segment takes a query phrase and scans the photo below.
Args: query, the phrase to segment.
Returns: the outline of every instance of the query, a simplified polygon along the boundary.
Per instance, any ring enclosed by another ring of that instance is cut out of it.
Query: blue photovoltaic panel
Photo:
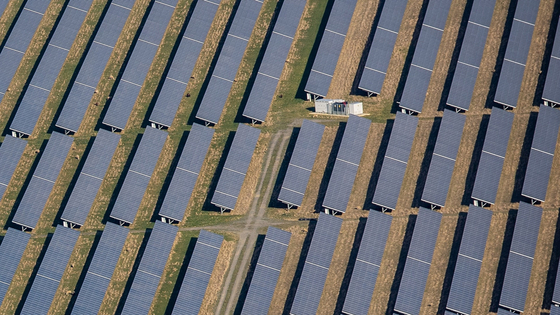
[[[9,1],[10,0],[1,0],[0,3],[0,15],[2,15],[3,14],[6,7]]]
[[[74,138],[55,132],[53,132],[42,155],[21,201],[17,209],[12,222],[27,228],[35,228],[44,207],[72,144]]]
[[[459,312],[463,314],[471,314],[474,299],[487,239],[489,232],[492,215],[492,211],[470,205],[463,233],[460,247],[447,304],[447,309]]]
[[[216,187],[211,203],[221,208],[233,210],[235,206],[239,192],[244,181],[246,173],[248,169],[260,134],[260,130],[243,124],[239,124],[233,141]]]
[[[357,172],[371,123],[369,119],[356,116],[350,114],[344,133],[337,156],[334,167],[325,196],[322,206],[339,212],[345,212]]]
[[[219,120],[242,59],[254,26],[261,10],[262,2],[255,0],[241,0],[240,4],[235,13],[231,27],[222,48],[215,67],[214,68],[208,85],[195,117],[209,123],[217,124]]]
[[[187,140],[182,150],[181,155],[161,208],[158,215],[178,221],[183,221],[184,214],[190,199],[203,164],[212,139],[214,134],[214,129],[213,129],[194,123],[192,127]]]
[[[163,126],[170,127],[174,118],[195,65],[218,8],[221,0],[217,0],[213,2],[205,1],[200,1],[196,2],[195,7],[183,36],[179,40],[179,46],[171,64],[170,69],[164,82],[149,119],[149,121]]]
[[[346,314],[359,315],[367,315],[368,313],[373,293],[387,240],[392,220],[391,216],[375,211],[370,211],[362,237],[359,250],[346,296],[342,312]]]
[[[59,117],[56,122],[56,126],[69,131],[76,132],[79,127],[88,107],[90,101],[94,93],[115,45],[127,19],[135,0],[113,0],[108,8],[85,58],[83,63],[80,68],[76,79],[71,87],[67,98],[63,106]]]
[[[381,90],[389,64],[406,7],[408,1],[404,0],[394,0],[392,1],[386,1],[383,5],[379,20],[372,42],[358,88],[368,92],[379,94]]]
[[[119,192],[111,213],[110,217],[120,221],[132,224],[158,160],[160,154],[166,140],[167,136],[166,132],[155,128],[147,127],[143,135],[130,167],[128,171],[124,182]]]
[[[241,314],[252,314],[257,315],[269,313],[268,312],[282,267],[291,236],[291,233],[273,227],[269,227],[260,253],[243,307]]]
[[[148,314],[152,301],[154,297],[166,264],[168,257],[170,254],[178,230],[177,226],[164,223],[160,221],[156,221],[153,229],[150,235],[132,284],[123,308],[122,314]]]
[[[203,230],[201,230],[194,250],[192,255],[175,304],[173,310],[172,314],[191,315],[198,314],[212,273],[224,238],[220,235]]]
[[[444,206],[452,176],[465,122],[467,116],[446,109],[443,116],[433,154],[430,164],[421,200],[440,207]]]
[[[301,206],[305,192],[324,132],[325,126],[308,120],[304,120],[296,142],[278,198],[278,200],[290,205]]]
[[[416,220],[403,274],[401,280],[394,310],[404,314],[419,314],[422,300],[435,246],[442,217],[441,213],[433,211],[420,207],[418,215]]]
[[[124,129],[132,111],[141,88],[147,75],[152,62],[158,50],[168,24],[172,16],[178,0],[171,0],[164,3],[157,1],[153,2],[152,6],[138,39],[134,46],[133,50],[108,109],[103,119],[103,124],[115,128],[122,130]]]
[[[109,222],[106,225],[96,249],[83,283],[79,289],[78,296],[72,310],[72,314],[82,315],[85,314],[97,314],[99,310],[120,255],[126,240],[129,229]]]
[[[542,214],[542,209],[524,202],[520,202],[518,210],[507,264],[500,299],[500,306],[520,312],[524,312],[524,306],[529,284],[533,262],[540,226]]]
[[[415,116],[407,115],[401,112],[397,112],[381,170],[375,192],[373,198],[372,203],[388,209],[395,209],[400,191],[412,145],[416,128],[418,123],[418,118]]]
[[[27,142],[24,140],[19,138],[15,138],[9,135],[6,135],[4,140],[0,146],[0,161],[2,161],[2,167],[0,167],[0,200],[1,200],[22,155],[26,146]]]
[[[257,121],[264,122],[274,95],[275,91],[294,38],[301,17],[306,3],[306,0],[292,0],[288,1],[284,1],[281,8],[272,33],[257,75],[253,85],[243,112],[243,116]]]
[[[301,276],[293,302],[290,313],[294,315],[305,314],[315,314],[317,311],[325,282],[335,248],[342,223],[342,219],[324,213],[320,213],[313,235]]]
[[[3,300],[15,273],[29,240],[30,234],[14,229],[8,228],[0,246],[0,303]]]
[[[100,129],[97,135],[76,183],[72,191],[61,218],[64,221],[70,222],[74,224],[83,225],[90,210],[111,161],[120,139],[120,135],[101,129]]]
[[[320,96],[325,97],[328,91],[345,39],[356,5],[357,0],[335,0],[331,11],[332,15],[330,15],[321,40],[305,89],[306,92]]]
[[[556,305],[560,305],[560,273],[557,273],[556,276],[555,283],[553,291],[552,301],[554,304],[550,306],[551,314],[560,314],[560,306],[556,306]]]
[[[71,255],[80,233],[77,231],[58,225],[51,239],[46,252],[42,260],[38,271],[34,279],[30,290],[25,300],[21,314],[37,315],[38,314],[47,314]]]
[[[542,94],[542,99],[556,104],[560,104],[560,91],[557,87],[560,85],[560,32],[556,32],[553,46],[551,54],[549,61],[548,70],[546,74],[546,78]]]

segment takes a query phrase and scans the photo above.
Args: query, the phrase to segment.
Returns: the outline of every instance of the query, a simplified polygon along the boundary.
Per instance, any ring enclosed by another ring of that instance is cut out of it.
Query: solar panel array
[[[489,232],[492,215],[492,211],[470,205],[461,241],[446,308],[449,310],[463,314],[471,314],[483,258],[487,239]]]
[[[10,125],[10,130],[26,135],[31,135],[49,95],[52,88],[57,78],[81,26],[93,1],[94,0],[70,0],[65,8],[44,52],[40,58],[39,64],[33,74],[20,102],[14,118]]]
[[[324,132],[325,126],[308,120],[303,120],[302,126],[299,132],[297,140],[287,169],[286,174],[277,199],[289,205],[301,206],[305,192]]]
[[[94,254],[78,294],[76,301],[72,309],[72,314],[97,314],[100,308],[111,279],[115,268],[129,232],[127,228],[108,222],[105,227]]]
[[[4,11],[9,1],[10,0],[1,0],[0,3],[0,13],[1,11],[0,15],[4,13]]]
[[[446,109],[442,119],[437,139],[430,164],[421,200],[436,206],[443,207],[445,203],[450,184],[461,139],[466,116]]]
[[[112,0],[98,29],[93,40],[90,45],[85,58],[79,69],[79,71],[75,80],[70,88],[68,96],[62,105],[62,109],[55,125],[58,127],[68,131],[77,132],[82,120],[85,115],[91,99],[95,92],[97,86],[121,32],[128,17],[135,0]]]
[[[30,238],[30,234],[14,229],[8,228],[0,246],[0,303],[2,302],[6,294],[11,283],[24,252]]]
[[[214,0],[212,1],[200,1],[196,2],[195,7],[185,31],[183,35],[179,40],[180,42],[160,92],[155,103],[153,110],[150,116],[149,121],[160,126],[170,127],[177,111],[185,90],[193,71],[194,67],[218,9],[221,0]]]
[[[355,315],[367,315],[368,313],[385,248],[392,220],[391,216],[375,211],[370,211],[363,233],[357,257],[355,263],[342,311],[344,314]]]
[[[167,132],[155,128],[147,127],[145,130],[130,167],[126,174],[124,182],[120,190],[110,215],[110,217],[121,222],[132,224],[150,180],[167,137]]]
[[[421,112],[434,66],[451,4],[452,0],[430,0],[428,5],[418,39],[400,102],[399,106],[404,109],[419,113]]]
[[[395,209],[400,191],[412,145],[416,128],[419,120],[416,116],[412,116],[397,112],[381,170],[379,175],[378,182],[373,198],[372,203],[387,209]]]
[[[234,18],[224,43],[222,47],[216,64],[214,68],[207,86],[199,108],[195,117],[208,123],[217,124],[219,120],[242,59],[254,26],[261,10],[262,2],[258,0],[241,0],[235,13]]]
[[[122,314],[148,314],[166,264],[168,257],[170,254],[178,230],[177,226],[164,223],[160,221],[156,221],[153,229],[150,235],[132,284],[123,307]]]
[[[535,129],[525,177],[522,190],[522,195],[529,198],[543,202],[545,199],[557,141],[558,134],[560,127],[560,110],[547,106],[541,105]]]
[[[291,0],[289,1],[284,1],[282,5],[272,33],[268,42],[264,56],[261,63],[243,112],[243,116],[256,121],[264,122],[271,104],[280,77],[301,18],[307,0]]]
[[[179,314],[183,315],[188,314],[198,314],[212,273],[223,241],[223,236],[203,230],[201,230],[199,236],[184,277],[181,286],[172,314]]]
[[[178,0],[161,0],[154,1],[152,5],[141,32],[135,44],[131,55],[127,63],[114,95],[113,95],[106,113],[103,119],[103,124],[118,129],[123,130],[133,109],[136,100],[139,94],[152,62],[158,50],[169,22],[177,4]]]
[[[551,55],[549,61],[548,70],[546,73],[546,78],[542,94],[542,98],[545,103],[550,102],[556,105],[560,103],[560,92],[557,87],[558,87],[560,80],[560,32],[556,32],[552,49]]]
[[[19,138],[15,138],[7,134],[5,138],[0,147],[0,161],[2,161],[2,167],[0,167],[0,200],[1,200],[21,157],[23,153],[27,143],[25,140]]]
[[[70,149],[73,141],[72,137],[55,132],[53,132],[42,155],[22,198],[14,215],[12,222],[26,228],[35,228],[45,205]]]
[[[194,123],[192,127],[187,140],[182,150],[180,158],[173,174],[173,176],[162,205],[159,211],[159,215],[163,217],[178,221],[182,221],[188,204],[196,183],[214,134],[214,129],[213,129]]]
[[[238,196],[245,178],[246,173],[248,169],[260,134],[260,130],[243,124],[239,124],[232,144],[228,154],[217,184],[211,203],[223,209],[233,210],[237,201]]]
[[[537,16],[540,1],[530,0],[518,0],[508,40],[505,54],[494,98],[494,102],[509,107],[515,108],[516,106],[531,42],[534,26]]]
[[[447,100],[447,105],[464,110],[468,110],[469,108],[483,53],[496,1],[497,0],[474,0],[470,12],[469,19],[463,39],[459,56],[456,66]]]
[[[325,97],[328,91],[345,39],[356,5],[357,0],[335,0],[327,24],[323,33],[319,47],[316,54],[315,59],[304,90],[309,93],[315,95]]]
[[[493,108],[490,118],[482,151],[472,192],[472,198],[479,201],[486,203],[494,204],[497,193],[499,183],[503,165],[507,149],[508,141],[513,122],[514,114],[498,108]]]
[[[28,315],[47,314],[71,255],[80,233],[77,231],[58,225],[51,239],[46,252],[42,260],[38,271],[34,279],[30,290],[26,297],[21,313]]]
[[[100,128],[76,183],[72,190],[71,194],[62,214],[61,219],[64,221],[81,226],[85,223],[86,218],[102,183],[120,139],[120,135],[101,129]]]
[[[285,257],[286,253],[291,237],[291,233],[273,227],[269,227],[256,265],[246,297],[241,314],[251,314],[258,315],[268,313],[269,308],[272,300]]]
[[[552,304],[550,307],[550,314],[553,315],[559,315],[560,313],[560,273],[557,272],[554,286],[553,291],[552,300]]]
[[[408,0],[393,0],[391,1],[385,1],[382,5],[382,9],[368,55],[364,69],[359,82],[358,88],[371,93],[380,94],[393,51],[404,14]]]
[[[538,207],[522,202],[520,202],[515,224],[514,231],[509,254],[499,303],[500,307],[519,312],[523,312],[530,279],[534,256],[539,232],[542,213],[542,209]]]
[[[25,4],[13,26],[11,32],[7,34],[7,38],[0,54],[0,69],[2,69],[0,76],[0,101],[1,101],[27,49],[47,9],[50,2],[42,0],[28,0]]]
[[[334,166],[324,198],[322,206],[328,209],[344,213],[346,209],[354,183],[371,123],[369,119],[351,115],[350,116],[347,123]]]
[[[289,313],[295,315],[306,314],[316,314],[334,251],[342,223],[342,219],[321,212],[313,233],[313,238],[310,245],[291,309]]]
[[[433,211],[420,207],[415,224],[413,233],[405,264],[395,304],[394,310],[403,314],[419,314],[420,309],[432,260],[442,216],[441,213]]]

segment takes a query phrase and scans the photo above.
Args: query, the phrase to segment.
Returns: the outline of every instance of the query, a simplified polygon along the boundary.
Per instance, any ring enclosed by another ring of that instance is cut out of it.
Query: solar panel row
[[[72,137],[55,132],[53,132],[44,151],[41,156],[38,164],[26,189],[22,199],[18,206],[12,222],[26,228],[34,229],[38,221],[65,160],[73,141]]]
[[[431,0],[428,5],[414,53],[412,61],[400,102],[399,106],[404,109],[419,113],[421,112],[436,59],[447,17],[451,4],[451,0]]]
[[[334,166],[325,195],[322,206],[330,210],[345,213],[354,183],[371,123],[370,119],[362,118],[351,114],[347,123]]]
[[[165,131],[149,127],[146,127],[145,131],[135,154],[131,165],[127,173],[123,184],[120,190],[110,215],[111,218],[124,223],[132,224],[158,160],[160,154],[167,137],[167,133]]]
[[[273,99],[274,94],[291,46],[299,24],[306,2],[305,0],[289,0],[283,2],[278,18],[275,23],[274,29],[270,37],[263,59],[261,63],[243,112],[243,116],[256,121],[264,122]]]
[[[7,5],[9,1],[10,0],[1,0],[0,3],[0,15],[4,15],[3,14]]]
[[[326,97],[345,39],[356,5],[357,0],[335,0],[317,52],[304,90],[309,93],[317,96]]]
[[[217,124],[219,120],[242,59],[254,26],[261,10],[262,2],[257,0],[241,0],[238,8],[235,13],[234,18],[220,53],[196,115],[197,118],[208,123]]]
[[[551,55],[549,61],[548,70],[546,73],[546,78],[542,94],[542,98],[546,105],[548,105],[547,103],[553,103],[549,105],[554,105],[560,104],[560,92],[557,88],[559,84],[560,80],[560,32],[556,32],[552,49]]]
[[[342,219],[324,213],[320,213],[314,232],[297,289],[290,312],[290,314],[296,315],[303,314],[316,314],[321,296],[337,241],[338,236],[342,225]]]
[[[0,200],[1,200],[22,155],[26,146],[27,142],[24,140],[19,138],[15,138],[7,134],[0,147],[0,161],[2,161],[2,167],[0,167]]]
[[[149,13],[144,24],[141,32],[135,44],[131,55],[127,63],[114,95],[113,95],[106,113],[103,119],[103,124],[116,129],[123,130],[133,109],[135,103],[148,72],[162,40],[168,24],[172,16],[178,1],[179,0],[170,0],[165,3],[158,1],[153,2]]]
[[[211,201],[215,206],[220,207],[222,211],[226,209],[233,210],[234,208],[248,169],[260,134],[260,130],[243,124],[239,124],[232,144],[228,154]]]
[[[180,158],[175,170],[169,187],[166,194],[162,205],[159,211],[159,215],[170,220],[182,221],[193,191],[212,139],[214,134],[214,129],[213,129],[194,123],[192,127],[187,140],[182,150]]]
[[[355,263],[342,312],[351,315],[367,315],[368,313],[381,263],[389,232],[392,220],[391,216],[375,211],[370,211],[363,233],[357,257]]]
[[[131,10],[135,0],[112,0],[110,4],[91,44],[84,60],[79,69],[78,75],[70,88],[68,96],[62,105],[62,109],[55,125],[58,127],[71,132],[77,132],[83,118],[105,68]]]
[[[8,228],[0,246],[0,303],[2,302],[6,294],[11,283],[24,252],[30,238],[30,234],[10,228]]]
[[[557,272],[555,280],[555,282],[552,294],[552,304],[550,307],[550,314],[555,315],[556,315],[560,314],[560,273]]]
[[[301,206],[305,192],[324,132],[325,126],[308,120],[304,120],[301,128],[287,169],[286,174],[279,193],[278,199],[290,206]]]

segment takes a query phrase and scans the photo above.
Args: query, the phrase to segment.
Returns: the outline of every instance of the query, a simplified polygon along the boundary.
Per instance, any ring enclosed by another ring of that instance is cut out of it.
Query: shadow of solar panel
[[[430,268],[430,264],[407,257],[401,280],[397,297],[395,304],[394,310],[402,314],[419,314],[425,288]]]
[[[0,302],[4,299],[15,273],[30,238],[30,234],[10,228],[8,228],[0,246]]]
[[[28,314],[32,315],[41,314],[47,314],[56,292],[60,281],[66,268],[76,242],[80,232],[58,225],[52,237],[29,292],[26,298],[21,314]]]
[[[3,142],[0,146],[0,161],[2,161],[2,167],[0,167],[0,201],[9,183],[21,157],[25,149],[27,142],[24,140],[19,138],[15,138],[9,135],[6,135]]]
[[[497,86],[494,101],[495,102],[502,105],[515,108],[517,102],[518,96],[518,92],[513,91],[519,91],[521,85],[525,66],[504,60],[501,70],[500,75],[500,79]]]
[[[432,72],[428,70],[420,68],[412,64],[409,70],[408,76],[407,76],[405,88],[402,95],[399,105],[402,108],[407,109],[414,112],[420,113],[422,109]]]
[[[451,0],[433,0],[428,3],[428,7],[425,15],[423,20],[423,24],[443,30],[445,26],[447,18],[451,4]]]

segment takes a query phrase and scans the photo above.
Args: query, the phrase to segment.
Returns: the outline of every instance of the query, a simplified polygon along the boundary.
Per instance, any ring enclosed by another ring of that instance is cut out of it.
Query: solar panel
[[[220,235],[203,230],[201,230],[194,250],[184,277],[181,286],[172,314],[198,314],[212,273],[224,238]]]
[[[83,62],[79,68],[78,74],[70,89],[68,96],[62,105],[62,109],[56,122],[56,126],[76,133],[88,107],[90,101],[94,93],[115,45],[127,19],[134,3],[134,0],[113,0],[109,6],[91,44],[86,52],[86,56]]]
[[[0,303],[4,298],[11,283],[24,251],[28,243],[30,236],[30,234],[14,229],[8,228],[0,246]]]
[[[223,209],[233,210],[237,201],[237,198],[245,178],[246,173],[248,169],[260,134],[260,130],[243,124],[239,124],[232,144],[227,157],[215,190],[211,203]]]
[[[76,183],[72,191],[61,217],[61,220],[82,226],[85,222],[87,216],[102,183],[120,139],[120,135],[101,129],[100,128]]]
[[[310,245],[297,289],[290,312],[290,314],[296,315],[303,314],[316,314],[324,286],[342,223],[342,219],[320,212],[318,220],[313,233],[313,238]]]
[[[0,15],[4,13],[4,11],[9,1],[10,0],[1,0],[0,3],[0,13],[1,11]]]
[[[554,104],[560,104],[560,92],[557,88],[560,77],[560,32],[556,32],[552,49],[551,55],[549,61],[548,70],[546,73],[546,78],[542,94],[542,98],[545,103],[550,102]]]
[[[370,211],[363,233],[357,257],[355,263],[342,312],[346,314],[359,315],[364,315],[368,314],[369,308],[386,244],[392,220],[391,216],[375,211]]]
[[[411,241],[394,308],[398,312],[404,314],[419,314],[424,292],[435,247],[442,216],[441,213],[436,212],[420,207],[415,224]]]
[[[124,314],[148,314],[167,261],[171,251],[178,230],[177,226],[164,223],[160,221],[156,221],[153,229],[150,235],[132,284],[125,302],[122,312]]]
[[[77,231],[58,225],[51,239],[46,252],[40,264],[39,269],[34,279],[30,290],[26,297],[21,314],[27,314],[31,315],[42,314],[47,314],[69,260],[80,233]]]
[[[0,200],[1,200],[22,155],[26,146],[27,142],[24,140],[19,138],[15,138],[9,135],[6,135],[4,140],[0,146],[0,161],[2,161],[2,167],[0,167]]]
[[[302,201],[318,151],[323,135],[325,127],[321,124],[315,123],[309,120],[303,120],[302,126],[299,133],[284,180],[282,184],[278,198],[281,201],[289,205],[301,206]]]
[[[194,123],[192,127],[187,140],[182,150],[181,155],[165,197],[161,208],[158,214],[163,217],[178,221],[183,221],[185,210],[191,197],[193,191],[212,139],[214,134],[214,130],[210,128]]]
[[[557,272],[555,281],[554,290],[553,288],[552,303],[553,303],[550,308],[551,312],[550,313],[554,315],[555,314],[559,314],[560,312],[560,307],[557,305],[560,305],[560,273]]]
[[[35,228],[41,214],[68,153],[73,142],[73,138],[53,131],[51,136],[28,185],[21,201],[17,209],[12,222],[26,228]]]
[[[143,135],[130,167],[127,173],[123,184],[120,190],[110,215],[110,217],[121,222],[132,224],[158,160],[160,154],[167,137],[167,132],[158,129],[147,127]]]
[[[197,2],[183,36],[179,40],[180,42],[171,64],[170,69],[164,82],[149,119],[150,122],[161,126],[170,127],[178,108],[186,88],[203,45],[217,11],[220,1],[213,2],[205,1]]]
[[[287,248],[292,234],[290,233],[273,227],[269,227],[254,271],[241,314],[256,314],[254,315],[267,314],[271,303],[278,280],[286,254]]]
[[[440,207],[444,207],[452,176],[465,122],[467,116],[445,109],[444,113],[428,172],[421,200]]]
[[[153,2],[152,6],[144,24],[138,39],[134,46],[132,53],[127,63],[117,88],[106,113],[102,123],[113,128],[123,130],[129,118],[141,88],[147,75],[153,60],[158,50],[160,43],[177,4],[178,0],[171,0],[164,3],[157,1]]]
[[[412,116],[397,112],[381,170],[379,175],[378,182],[373,198],[372,203],[384,208],[395,209],[400,191],[412,145],[416,128],[419,120],[416,116]]]
[[[266,117],[275,91],[296,32],[298,24],[303,12],[306,2],[305,0],[284,1],[281,8],[263,58],[242,115],[255,121],[265,122]]]
[[[108,287],[128,234],[128,229],[124,227],[108,222],[96,247],[95,252],[88,269],[84,280],[79,290],[77,298],[72,310],[72,314],[97,314],[98,312]]]
[[[208,123],[217,124],[219,120],[242,59],[254,26],[258,17],[262,5],[262,1],[252,0],[241,0],[236,11],[227,36],[221,50],[216,64],[214,68],[208,85],[195,117]]]
[[[492,211],[470,205],[462,237],[450,291],[447,303],[447,309],[464,314],[471,314],[483,257],[487,239],[489,232],[492,215]]]

